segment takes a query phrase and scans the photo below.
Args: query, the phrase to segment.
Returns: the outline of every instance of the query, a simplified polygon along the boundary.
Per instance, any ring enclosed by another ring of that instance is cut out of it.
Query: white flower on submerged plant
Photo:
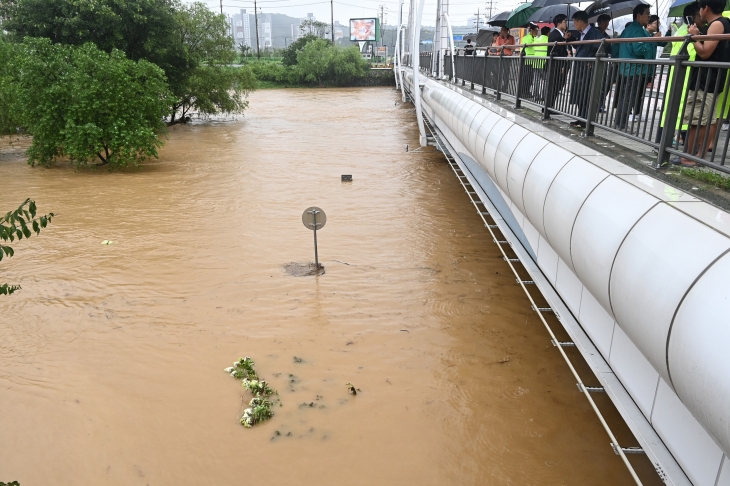
[[[225,368],[224,371],[229,374],[232,374],[235,369],[234,367],[227,367],[229,368]]]
[[[253,426],[253,409],[251,408],[247,408],[244,412],[240,422],[244,427],[248,427],[249,428]]]

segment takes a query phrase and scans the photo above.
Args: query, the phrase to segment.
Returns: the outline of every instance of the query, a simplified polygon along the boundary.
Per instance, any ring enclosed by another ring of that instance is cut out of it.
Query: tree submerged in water
[[[174,0],[0,0],[0,134],[25,134],[34,137],[28,153],[30,164],[50,165],[57,158],[68,158],[80,168],[94,162],[112,169],[133,165],[156,155],[163,143],[165,126],[186,122],[194,115],[202,116],[240,114],[248,107],[247,95],[255,88],[255,78],[248,66],[232,67],[236,56],[233,38],[227,34],[227,18],[212,11],[202,2],[190,3]]]
[[[23,125],[34,138],[28,152],[29,164],[49,165],[57,157],[67,157],[79,167],[95,162],[115,168],[133,165],[149,157],[157,157],[157,149],[163,144],[164,118],[172,99],[162,70],[152,63],[142,60],[136,62],[127,58],[123,52],[114,50],[109,54],[88,43],[78,47],[54,44],[47,39],[29,39],[19,47],[23,55],[17,60],[19,88],[18,108],[22,110]]]
[[[248,428],[273,417],[273,408],[277,403],[281,404],[278,398],[272,400],[271,397],[279,393],[270,387],[265,380],[260,380],[254,366],[256,365],[251,358],[247,356],[233,363],[233,366],[224,369],[224,371],[237,379],[241,379],[243,387],[251,392],[253,396],[249,403],[249,408],[245,409],[239,423]]]

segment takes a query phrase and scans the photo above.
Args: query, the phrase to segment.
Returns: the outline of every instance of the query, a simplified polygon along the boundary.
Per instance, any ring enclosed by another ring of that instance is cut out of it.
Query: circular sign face
[[[302,215],[302,221],[305,227],[311,230],[315,230],[315,218],[316,220],[316,229],[319,230],[325,226],[326,222],[326,215],[322,209],[317,207],[311,207],[306,209]]]

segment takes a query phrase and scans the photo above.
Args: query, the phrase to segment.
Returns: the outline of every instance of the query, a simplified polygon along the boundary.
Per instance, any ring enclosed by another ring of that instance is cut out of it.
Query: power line
[[[288,5],[272,6],[266,7],[269,9],[292,8],[304,6],[323,4],[330,3],[326,1],[319,1],[321,2],[308,3],[304,4]],[[224,7],[240,8],[240,5],[224,5]],[[255,5],[257,1],[251,0],[250,4],[251,3]],[[261,7],[258,8],[261,9]]]

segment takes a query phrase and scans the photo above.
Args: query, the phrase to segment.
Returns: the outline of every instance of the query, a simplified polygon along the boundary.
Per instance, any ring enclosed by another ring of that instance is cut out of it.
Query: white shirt
[[[590,24],[581,32],[581,36],[580,40],[583,40],[588,31],[591,29],[591,25]]]

